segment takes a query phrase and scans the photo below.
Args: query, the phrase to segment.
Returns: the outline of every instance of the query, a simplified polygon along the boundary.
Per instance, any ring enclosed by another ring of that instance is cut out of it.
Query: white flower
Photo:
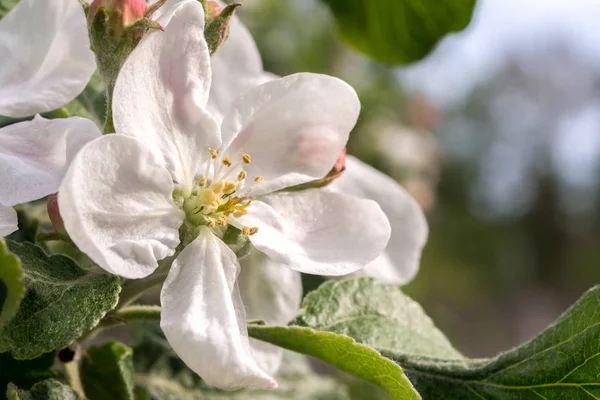
[[[14,124],[0,129],[0,174],[2,181],[0,188],[0,237],[4,237],[17,229],[17,218],[12,206],[36,200],[58,191],[62,179],[70,162],[80,148],[85,144],[101,135],[100,131],[91,121],[76,117],[64,119],[47,120],[37,115],[33,120]]]
[[[95,69],[94,55],[91,51],[87,31],[85,15],[79,2],[75,0],[21,0],[0,22],[0,114],[12,117],[24,117],[53,110],[66,104],[75,98],[84,88]]]
[[[86,145],[75,158],[63,182],[58,197],[66,229],[77,246],[105,270],[127,278],[142,278],[152,273],[162,259],[178,252],[161,292],[161,326],[171,345],[185,363],[209,384],[221,387],[241,387],[275,388],[277,382],[260,366],[264,360],[256,360],[247,336],[245,309],[240,297],[239,264],[235,253],[220,239],[229,226],[240,229],[259,251],[275,263],[306,273],[334,275],[352,273],[376,258],[387,244],[391,227],[377,203],[329,191],[311,190],[299,193],[275,193],[281,189],[322,177],[334,163],[359,115],[360,105],[354,90],[339,79],[313,74],[301,74],[271,81],[249,91],[232,103],[221,124],[206,109],[211,80],[210,56],[203,35],[204,13],[197,0],[179,1],[158,20],[166,31],[149,33],[131,54],[117,78],[113,102],[114,124],[119,134],[105,136]]]
[[[422,250],[428,238],[428,226],[423,211],[412,197],[393,179],[351,156],[346,157],[346,171],[329,187],[338,192],[377,201],[391,222],[391,238],[385,252],[366,267],[356,272],[357,275],[366,275],[387,283],[398,284],[405,284],[412,280],[418,271]],[[276,78],[276,76],[263,70],[261,58],[256,45],[251,35],[235,16],[231,23],[231,29],[228,41],[212,56],[213,78],[208,108],[216,115],[220,115],[228,107],[239,92],[245,92],[260,84]],[[281,288],[282,292],[288,288]]]
[[[370,276],[383,282],[395,284],[405,284],[412,280],[418,271],[422,250],[427,240],[428,234],[428,225],[422,210],[415,200],[393,179],[351,156],[346,156],[346,169],[342,175],[331,184],[331,190],[373,200],[379,204],[390,220],[391,228],[391,238],[385,250],[379,257],[364,268],[355,273]]]

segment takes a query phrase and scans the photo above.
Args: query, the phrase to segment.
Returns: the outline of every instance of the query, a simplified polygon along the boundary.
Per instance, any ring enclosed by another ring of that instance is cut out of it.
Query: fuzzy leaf
[[[47,256],[41,248],[30,243],[19,243],[7,241],[9,249],[21,259],[24,280],[26,284],[26,293],[18,312],[12,320],[0,330],[0,352],[10,351],[16,359],[29,359],[34,358],[46,352],[66,347],[86,331],[95,326],[106,313],[116,306],[120,289],[118,277],[89,272],[81,268],[70,258],[61,255]]]
[[[462,358],[461,354],[455,349],[444,335],[438,330],[419,304],[402,293],[399,286],[380,283],[370,278],[362,278],[327,282],[305,297],[299,315],[292,324],[349,336],[361,343],[383,350],[408,354],[424,355],[441,358]]]
[[[17,312],[21,301],[25,293],[25,289],[22,277],[23,273],[21,267],[19,258],[8,250],[5,240],[0,239],[0,328],[8,322]]]
[[[553,324],[533,340],[490,360],[452,361],[413,357],[390,353],[385,354],[396,360],[404,369],[425,399],[433,398],[477,400],[486,399],[566,399],[570,400],[600,398],[600,287],[595,287],[588,292]]]
[[[72,388],[52,379],[49,379],[36,384],[29,390],[22,390],[18,388],[13,384],[9,384],[6,395],[9,400],[77,400],[79,398]]]
[[[106,399],[123,400],[134,400],[134,381],[133,354],[132,349],[117,341],[111,341],[101,346],[90,348],[82,360],[81,369],[81,378],[87,398],[91,400],[102,400]]]
[[[359,0],[323,0],[332,10],[336,18],[342,36],[351,46],[377,60],[389,64],[404,64],[420,60],[428,54],[445,35],[464,29],[470,22],[475,4],[475,0]]]

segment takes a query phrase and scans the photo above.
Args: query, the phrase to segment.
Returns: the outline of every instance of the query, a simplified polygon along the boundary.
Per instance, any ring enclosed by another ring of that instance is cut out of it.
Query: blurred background
[[[404,68],[389,68],[355,52],[341,41],[329,8],[315,0],[247,0],[239,13],[257,40],[267,70],[282,75],[304,71],[327,73],[348,81],[359,93],[364,108],[347,150],[402,183],[427,212],[431,233],[417,278],[405,290],[420,303],[461,352],[472,357],[488,357],[528,339],[546,327],[591,286],[600,281],[600,222],[599,217],[600,115],[600,2],[593,0],[480,0],[469,28],[458,34],[448,36],[425,60]]]

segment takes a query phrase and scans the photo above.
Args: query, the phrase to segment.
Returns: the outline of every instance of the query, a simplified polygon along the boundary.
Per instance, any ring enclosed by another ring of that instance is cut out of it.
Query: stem
[[[83,399],[85,398],[85,395],[82,383],[80,378],[79,367],[79,363],[77,359],[72,361],[64,364],[65,372],[69,384],[78,395]]]
[[[60,108],[52,111],[47,114],[48,117],[53,119],[54,118],[67,118],[71,117],[71,115],[68,110],[64,107]]]
[[[113,121],[112,110],[112,101],[114,89],[114,82],[109,82],[107,86],[106,95],[106,118],[104,127],[103,131],[105,135],[106,134],[115,133],[115,129]]]
[[[127,306],[139,298],[145,291],[163,283],[167,276],[169,269],[167,268],[161,268],[148,277],[143,279],[128,281],[122,285],[122,289],[116,309],[119,310]]]

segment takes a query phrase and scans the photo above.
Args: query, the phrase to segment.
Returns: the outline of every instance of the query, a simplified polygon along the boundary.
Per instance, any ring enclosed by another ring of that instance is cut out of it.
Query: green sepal
[[[90,348],[84,356],[81,362],[81,371],[80,376],[87,398],[91,400],[102,400],[106,399],[123,400],[134,400],[134,382],[133,353],[131,348],[117,341],[111,341],[101,346]]]

